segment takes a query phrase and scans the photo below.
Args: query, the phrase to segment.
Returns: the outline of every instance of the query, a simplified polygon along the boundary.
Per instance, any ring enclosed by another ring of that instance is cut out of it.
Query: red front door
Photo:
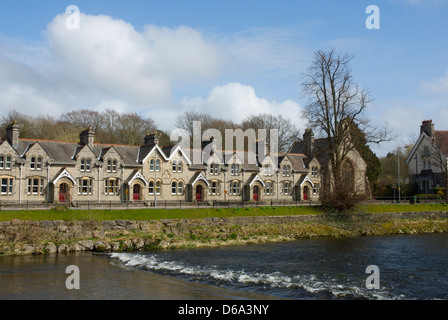
[[[64,203],[68,201],[68,185],[65,183],[61,183],[59,187],[59,201],[60,203]]]
[[[202,202],[203,198],[203,189],[202,185],[198,185],[196,188],[196,201],[198,202]]]
[[[253,201],[256,202],[258,201],[259,195],[259,188],[258,186],[254,186],[253,193]]]
[[[140,194],[141,188],[139,184],[135,184],[133,188],[133,201],[140,201]]]
[[[303,192],[303,200],[308,200],[308,198],[309,188],[306,186],[305,185]]]

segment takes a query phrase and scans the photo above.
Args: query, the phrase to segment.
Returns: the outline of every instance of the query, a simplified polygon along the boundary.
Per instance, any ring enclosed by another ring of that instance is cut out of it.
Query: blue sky
[[[372,148],[381,156],[397,146],[412,142],[416,138],[422,119],[433,119],[437,129],[448,129],[448,29],[447,24],[448,0],[298,1],[286,0],[202,1],[103,1],[95,0],[66,2],[19,0],[0,3],[0,107],[2,112],[14,109],[29,114],[49,114],[55,116],[67,111],[85,108],[101,110],[111,108],[121,111],[134,111],[153,118],[162,130],[173,130],[175,117],[183,111],[193,109],[237,121],[254,112],[278,113],[293,120],[304,130],[305,123],[297,115],[307,102],[300,94],[302,75],[308,67],[316,50],[333,48],[355,55],[352,66],[355,81],[370,91],[373,101],[368,110],[369,117],[376,123],[387,124],[398,136],[396,141]],[[68,16],[65,12],[68,5],[76,5],[81,13],[80,30],[69,30],[63,26]],[[380,30],[368,30],[364,24],[369,15],[364,12],[368,5],[377,5],[380,10]]]

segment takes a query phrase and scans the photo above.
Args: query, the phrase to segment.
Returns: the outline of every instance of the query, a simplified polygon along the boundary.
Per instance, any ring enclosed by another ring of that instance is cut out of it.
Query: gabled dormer
[[[48,161],[49,157],[48,153],[47,153],[39,143],[40,142],[36,142],[34,143],[29,145],[21,156],[26,159],[26,164],[29,168],[29,170],[34,171],[42,171],[44,168],[45,163]]]
[[[187,154],[185,153],[180,144],[176,144],[178,145],[161,148],[168,157],[168,160],[171,165],[171,170],[174,173],[180,173],[187,169],[187,166],[191,165],[191,162]]]
[[[102,149],[99,160],[103,162],[104,170],[108,173],[114,173],[118,172],[122,165],[122,157],[115,147],[113,146],[109,146],[111,147],[104,148]]]
[[[277,173],[278,167],[277,169],[277,164],[272,157],[268,154],[269,155],[266,155],[264,159],[261,163],[261,169],[260,173],[261,175],[269,177],[269,176],[273,176]]]
[[[224,163],[223,164],[223,159],[216,153],[212,153],[205,163],[208,169],[208,173],[211,175],[217,175],[219,174],[221,170],[220,169]]]
[[[19,156],[17,152],[10,144],[7,140],[0,142],[0,170],[10,170],[14,167],[15,163],[15,159]]]
[[[293,170],[293,165],[291,161],[288,157],[289,156],[286,156],[280,161],[279,166],[280,175],[284,177],[287,177],[292,176]]]
[[[75,152],[72,159],[76,161],[76,169],[80,171],[81,172],[91,172],[97,158],[96,154],[94,152],[90,146],[86,144],[86,145],[79,146],[75,151]]]
[[[232,176],[237,176],[241,174],[243,167],[244,162],[242,161],[244,160],[239,157],[238,153],[234,152],[232,156],[227,160],[227,164],[228,174],[230,174]]]

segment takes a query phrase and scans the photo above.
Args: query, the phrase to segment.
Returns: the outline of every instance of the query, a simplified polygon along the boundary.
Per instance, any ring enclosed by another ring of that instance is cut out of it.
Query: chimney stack
[[[18,146],[19,136],[19,126],[17,123],[17,121],[13,121],[6,129],[6,136],[8,141],[13,148],[17,150]]]
[[[432,122],[432,120],[426,120],[422,122],[420,134],[421,134],[424,132],[432,139],[436,138],[435,137],[435,134],[434,125]]]
[[[217,142],[214,136],[213,135],[210,139],[211,143],[211,148],[212,146],[211,153],[211,154],[216,152],[217,146]]]
[[[147,145],[154,144],[158,145],[159,141],[158,137],[157,132],[151,132],[146,135],[144,139],[144,144]]]
[[[306,129],[304,134],[303,137],[304,142],[305,140],[306,145],[306,149],[307,155],[313,155],[314,151],[314,134],[312,130],[313,129],[307,128],[309,129]]]
[[[88,127],[90,128],[86,129],[80,133],[80,145],[87,145],[91,148],[93,149],[94,145],[94,136],[95,134],[92,127]]]

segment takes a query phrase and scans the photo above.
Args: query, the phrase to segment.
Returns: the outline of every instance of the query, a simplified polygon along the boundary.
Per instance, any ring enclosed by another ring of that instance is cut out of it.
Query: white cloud
[[[432,80],[434,81],[425,82],[422,84],[423,88],[430,91],[434,93],[443,93],[448,94],[448,67],[444,76],[437,79]]]
[[[311,54],[296,43],[301,32],[275,29],[254,29],[232,35],[214,36],[213,40],[207,38],[202,32],[187,26],[172,28],[148,25],[139,32],[128,22],[103,15],[96,16],[80,13],[80,29],[70,30],[66,28],[67,15],[58,15],[46,26],[44,42],[32,44],[0,37],[0,102],[3,110],[14,109],[31,115],[46,114],[57,116],[68,111],[84,108],[96,110],[114,109],[119,112],[136,112],[154,119],[161,128],[167,130],[174,125],[174,120],[179,113],[193,106],[214,116],[239,122],[250,114],[269,113],[280,114],[302,125],[299,118],[299,105],[292,100],[272,101],[257,96],[253,87],[234,82],[212,88],[207,97],[189,97],[177,102],[175,96],[186,96],[185,92],[180,95],[178,88],[192,87],[199,83],[210,88],[210,82],[236,75],[248,75],[247,79],[273,77],[280,78],[297,74]]]
[[[282,102],[272,101],[257,96],[255,89],[251,86],[238,83],[229,83],[222,86],[215,86],[210,92],[207,98],[198,97],[192,98],[185,98],[181,101],[185,109],[193,109],[197,111],[209,113],[216,117],[232,121],[239,123],[248,116],[254,114],[269,113],[282,115],[285,118],[290,119],[300,127],[298,128],[304,128],[305,124],[304,120],[299,118],[301,107],[295,102],[291,100],[286,100]]]
[[[55,55],[80,82],[87,79],[106,92],[119,92],[138,104],[149,105],[165,103],[171,98],[172,86],[173,82],[190,78],[209,77],[216,75],[223,65],[224,55],[220,49],[212,43],[206,41],[199,32],[191,28],[182,26],[174,29],[146,26],[143,32],[138,32],[129,23],[106,16],[94,16],[81,14],[80,30],[68,30],[65,26],[66,15],[58,15],[49,25],[47,31],[47,38]]]
[[[64,112],[68,109],[101,107],[109,103],[121,111],[125,108],[133,108],[129,111],[140,112],[144,109],[173,103],[172,91],[177,82],[215,78],[225,66],[227,59],[225,51],[211,41],[206,40],[200,32],[192,28],[184,26],[170,28],[147,26],[140,32],[127,22],[102,15],[96,16],[81,14],[80,30],[68,30],[65,25],[68,15],[58,15],[49,23],[45,32],[46,42],[35,46],[19,41],[0,37],[0,99],[3,109],[13,109],[32,114],[37,112],[55,115]]]

